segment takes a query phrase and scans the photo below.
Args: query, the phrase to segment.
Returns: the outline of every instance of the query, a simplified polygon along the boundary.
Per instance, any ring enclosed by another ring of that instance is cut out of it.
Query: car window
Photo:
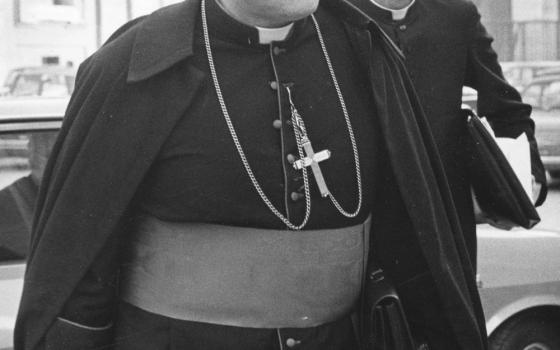
[[[46,164],[56,137],[57,132],[42,132],[27,133],[5,134],[0,135],[0,263],[8,261],[24,259],[27,254],[27,250],[35,203],[37,198],[38,190]]]
[[[69,90],[66,84],[66,80],[64,76],[58,75],[45,75],[42,79],[39,91],[38,90],[38,95],[45,97],[63,97],[69,95]]]
[[[515,84],[521,81],[520,76],[520,70],[516,68],[509,68],[503,70],[503,74],[505,78],[509,83],[514,84]]]
[[[505,71],[504,70],[504,75],[507,80],[512,83],[514,83],[522,81],[521,74],[521,69],[519,68],[511,68]]]
[[[65,75],[64,77],[67,89],[68,89],[68,95],[71,95],[73,92],[75,85],[75,81],[76,77],[73,75]]]
[[[557,82],[554,82],[549,85],[544,89],[543,94],[555,94],[560,93],[560,81],[555,81]]]
[[[73,92],[74,86],[75,75],[63,72],[23,72],[13,71],[6,80],[5,86],[8,90],[9,95],[21,97],[24,96],[61,97],[69,96]]]
[[[528,67],[524,69],[521,69],[520,71],[520,75],[519,80],[524,83],[526,83],[532,80],[534,75],[535,69],[537,68],[532,67]]]
[[[11,94],[14,96],[34,96],[38,95],[41,87],[42,81],[42,74],[23,74],[18,76],[15,80],[12,90]]]
[[[531,105],[536,106],[540,105],[540,101],[542,89],[542,85],[538,84],[528,86],[524,91],[523,94],[523,101]]]
[[[9,71],[4,81],[4,86],[9,87],[13,86],[17,77],[18,73],[16,70],[11,70],[13,71]]]
[[[525,91],[525,94],[532,96],[537,96],[541,93],[542,87],[542,86],[543,85],[537,84],[529,86]]]

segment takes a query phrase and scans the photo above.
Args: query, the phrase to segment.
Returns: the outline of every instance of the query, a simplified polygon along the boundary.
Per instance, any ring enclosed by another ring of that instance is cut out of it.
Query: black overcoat
[[[165,140],[180,117],[184,115],[204,78],[203,74],[188,63],[193,49],[193,33],[200,7],[198,0],[189,0],[155,12],[122,28],[97,52],[81,65],[75,90],[65,115],[65,120],[45,173],[39,198],[23,292],[15,333],[15,350],[41,349],[60,314],[72,310],[87,321],[87,313],[105,309],[110,316],[114,289],[112,285],[117,268],[119,238],[126,232],[129,211],[137,188]],[[389,158],[385,186],[388,195],[376,204],[376,218],[373,229],[380,245],[376,252],[410,306],[410,312],[433,313],[428,307],[436,302],[443,312],[435,315],[449,325],[449,329],[463,350],[485,349],[485,326],[472,268],[469,262],[457,217],[433,139],[399,57],[385,40],[376,27],[360,16],[341,7],[338,1],[322,1],[320,6],[332,6],[336,14],[344,18],[349,37],[371,81],[377,116]],[[438,291],[438,298],[432,304],[416,296],[422,287]],[[406,230],[396,230],[401,222],[407,222]],[[402,270],[397,266],[409,266],[417,268]],[[67,350],[77,347],[69,342]]]
[[[542,204],[547,193],[545,171],[539,155],[534,133],[534,121],[530,118],[531,106],[522,102],[519,93],[505,80],[496,54],[491,45],[493,40],[481,22],[481,16],[471,0],[416,0],[402,20],[394,21],[390,12],[372,4],[370,0],[350,0],[374,18],[384,31],[392,38],[402,51],[406,66],[429,123],[441,157],[460,218],[473,263],[476,263],[476,233],[470,188],[471,184],[467,170],[468,158],[466,116],[461,110],[463,85],[477,90],[477,113],[490,121],[498,137],[518,137],[522,132],[526,133],[531,145],[532,174],[543,186],[536,205]]]

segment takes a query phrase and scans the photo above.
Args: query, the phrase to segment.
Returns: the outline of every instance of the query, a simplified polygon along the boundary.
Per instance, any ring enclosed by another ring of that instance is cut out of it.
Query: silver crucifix
[[[295,169],[300,170],[304,168],[310,166],[315,178],[322,197],[327,197],[330,193],[327,186],[320,168],[319,163],[330,158],[331,153],[328,149],[315,153],[312,147],[311,143],[307,137],[302,137],[302,146],[307,156],[294,162],[293,165]]]
[[[298,147],[302,148],[306,156],[292,163],[295,169],[300,170],[306,167],[311,167],[311,169],[315,178],[317,185],[322,197],[327,197],[330,193],[322,173],[319,163],[330,158],[331,153],[328,149],[315,153],[308,137],[304,123],[292,100],[290,86],[286,85],[285,87],[288,93],[291,110],[292,120],[298,141]]]

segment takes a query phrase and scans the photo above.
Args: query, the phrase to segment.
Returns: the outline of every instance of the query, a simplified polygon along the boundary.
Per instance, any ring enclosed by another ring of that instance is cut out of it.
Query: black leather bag
[[[393,285],[385,276],[383,270],[374,265],[367,274],[364,293],[365,301],[365,314],[362,319],[363,333],[363,343],[365,350],[415,350],[414,342],[409,327],[401,302]]]
[[[475,197],[483,212],[493,220],[506,223],[511,226],[519,226],[529,229],[539,222],[540,218],[531,200],[527,195],[511,166],[497,144],[480,119],[473,111],[465,110],[469,137],[469,146],[470,155],[468,167]]]

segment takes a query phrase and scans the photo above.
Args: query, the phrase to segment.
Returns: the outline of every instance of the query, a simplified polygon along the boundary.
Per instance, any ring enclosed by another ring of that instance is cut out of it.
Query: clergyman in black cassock
[[[351,315],[359,304],[360,285],[367,262],[379,257],[404,298],[410,301],[407,313],[434,316],[433,326],[445,326],[461,349],[486,349],[484,321],[464,241],[435,145],[399,56],[374,25],[340,1],[256,2],[251,10],[238,1],[190,0],[163,9],[125,25],[99,50],[81,65],[75,89],[40,192],[27,271],[15,335],[15,349],[155,348],[184,347],[186,341],[192,349],[348,349],[357,346]],[[267,5],[283,7],[276,17],[265,17],[268,26],[246,20]],[[436,290],[436,300],[424,300],[419,290]],[[149,338],[158,344],[141,341],[148,328],[154,332]],[[384,243],[375,251],[368,248],[373,239]],[[404,221],[406,230],[395,235],[395,228]],[[138,320],[137,329],[129,327],[131,319]]]

